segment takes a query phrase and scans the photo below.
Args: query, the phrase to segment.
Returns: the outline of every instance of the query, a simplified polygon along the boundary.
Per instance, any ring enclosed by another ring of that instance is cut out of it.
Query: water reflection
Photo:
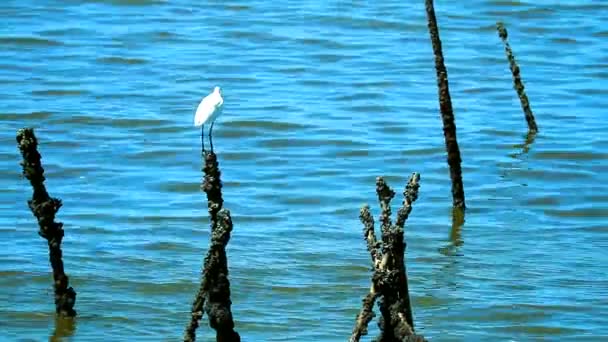
[[[527,154],[536,137],[537,133],[535,132],[528,131],[528,132],[525,137],[524,143],[520,145],[515,145],[516,148],[521,148],[521,151],[517,152],[517,153],[510,154],[511,157],[515,159],[520,159],[521,156]]]
[[[55,321],[55,328],[51,336],[49,336],[49,342],[57,342],[62,341],[66,338],[68,338],[72,336],[76,330],[76,319],[71,317],[62,317],[56,316]]]
[[[465,211],[461,208],[452,208],[452,224],[450,234],[450,242],[454,247],[458,247],[462,246],[464,242],[462,238],[462,227],[465,221]]]
[[[452,223],[450,231],[449,240],[447,245],[438,249],[440,253],[446,256],[455,256],[459,255],[458,253],[459,247],[464,244],[462,237],[462,228],[464,224],[465,220],[465,211],[460,208],[452,208]]]

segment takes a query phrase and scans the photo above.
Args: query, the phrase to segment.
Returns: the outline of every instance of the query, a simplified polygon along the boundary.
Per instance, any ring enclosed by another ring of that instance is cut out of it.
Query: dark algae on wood
[[[234,329],[234,322],[231,310],[230,289],[230,283],[228,279],[228,265],[226,253],[226,249],[233,226],[229,210],[223,209],[222,186],[220,176],[221,174],[215,153],[206,151],[203,155],[205,164],[203,169],[204,177],[201,188],[207,195],[207,203],[211,226],[211,242],[203,266],[200,287],[193,303],[191,311],[191,319],[186,328],[183,341],[195,341],[197,328],[204,312],[208,314],[209,324],[216,331],[216,341],[239,342],[241,337]]]
[[[508,33],[503,23],[499,22],[496,25],[499,36],[504,44],[505,52],[509,62],[513,78],[514,87],[520,100],[522,109],[523,110],[530,134],[538,132],[538,127],[534,116],[531,109],[529,100],[525,92],[525,88],[521,76],[520,69],[516,61],[509,43],[508,40]]]
[[[435,58],[435,65],[437,77],[438,91],[440,108],[443,125],[444,136],[447,153],[447,161],[449,166],[452,185],[453,206],[459,208],[465,208],[465,196],[464,192],[461,165],[461,157],[457,139],[456,127],[449,88],[447,70],[445,66],[441,43],[433,2],[432,0],[426,0],[425,3],[430,37]]]
[[[55,217],[62,204],[60,199],[50,197],[44,184],[45,179],[44,172],[41,162],[41,156],[37,149],[38,143],[32,128],[25,128],[18,131],[16,140],[23,159],[21,163],[23,170],[23,175],[29,180],[33,190],[32,200],[28,200],[28,205],[38,222],[40,236],[47,240],[49,251],[49,257],[53,273],[54,285],[54,297],[56,312],[60,317],[73,317],[77,315],[74,309],[76,298],[76,292],[69,284],[69,278],[65,273],[62,258],[61,242],[64,236],[63,223],[55,221]]]
[[[415,334],[404,255],[406,247],[406,242],[404,238],[404,229],[405,223],[412,209],[412,205],[418,197],[420,175],[413,172],[404,191],[404,199],[401,207],[398,211],[395,224],[392,224],[390,202],[396,194],[380,176],[376,181],[376,191],[381,209],[380,219],[381,229],[381,241],[377,240],[374,227],[375,223],[368,204],[361,208],[359,217],[363,225],[363,236],[367,243],[367,248],[370,254],[373,267],[372,283],[369,292],[362,301],[362,307],[356,318],[354,327],[350,338],[350,342],[359,342],[360,338],[368,333],[368,324],[375,316],[373,309],[374,303],[378,298],[381,315],[378,325],[380,329],[380,336],[375,340],[382,342],[405,341],[427,341],[421,336]]]

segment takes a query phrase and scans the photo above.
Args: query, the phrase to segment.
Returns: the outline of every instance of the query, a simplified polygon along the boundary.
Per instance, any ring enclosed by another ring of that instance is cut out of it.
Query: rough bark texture
[[[356,318],[350,341],[355,342],[368,333],[368,324],[374,317],[373,306],[376,300],[379,299],[379,308],[382,316],[379,321],[380,335],[376,340],[384,342],[405,341],[425,341],[424,337],[414,334],[413,320],[404,255],[406,244],[404,238],[404,225],[412,209],[412,205],[418,197],[419,181],[419,174],[415,173],[411,176],[404,192],[404,199],[402,207],[398,210],[396,224],[392,226],[390,217],[391,213],[390,202],[396,193],[386,184],[383,178],[379,177],[376,183],[376,189],[381,209],[380,219],[381,223],[382,244],[377,241],[374,230],[374,220],[367,205],[360,209],[360,219],[364,226],[363,235],[372,259],[372,263],[374,271],[369,292],[362,301],[362,308]]]
[[[447,159],[450,170],[450,175],[452,183],[452,187],[453,207],[465,208],[465,196],[463,186],[461,163],[461,157],[457,139],[456,128],[449,89],[447,70],[445,66],[441,42],[432,0],[426,0],[425,4],[427,15],[429,32],[435,57],[435,64],[437,79],[440,108],[443,124],[443,128],[447,154]]]
[[[205,165],[203,170],[205,174],[202,189],[207,194],[208,206],[211,224],[211,243],[204,264],[201,277],[201,284],[191,310],[191,319],[185,331],[184,341],[196,341],[196,330],[203,315],[203,310],[208,314],[210,326],[216,330],[216,341],[239,342],[241,337],[234,329],[234,323],[231,311],[230,288],[228,277],[228,265],[226,253],[226,249],[233,226],[229,210],[222,209],[223,203],[221,188],[220,172],[216,155],[212,152],[204,152]]]
[[[54,285],[54,297],[56,312],[59,316],[68,317],[77,316],[74,308],[76,297],[76,292],[69,284],[69,277],[65,274],[62,258],[61,242],[64,236],[63,223],[55,221],[55,217],[62,204],[60,199],[50,197],[44,185],[45,178],[40,155],[37,149],[38,142],[34,134],[34,129],[26,128],[18,131],[16,139],[23,158],[21,164],[23,168],[23,175],[29,180],[33,190],[32,200],[28,200],[28,206],[37,219],[39,226],[39,235],[47,240],[49,251],[49,258],[53,273]]]
[[[538,127],[534,116],[531,110],[528,98],[525,92],[525,88],[522,81],[520,73],[520,69],[517,64],[508,40],[508,33],[503,23],[498,22],[496,25],[499,36],[503,42],[505,47],[505,52],[509,62],[513,78],[514,87],[520,100],[522,109],[523,109],[528,126],[529,132],[538,133]]]

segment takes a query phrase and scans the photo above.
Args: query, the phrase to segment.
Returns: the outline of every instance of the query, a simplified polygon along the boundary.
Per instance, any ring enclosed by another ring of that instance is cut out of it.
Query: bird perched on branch
[[[221,114],[223,107],[223,99],[221,94],[220,87],[216,86],[212,93],[204,97],[198,106],[196,112],[194,119],[194,123],[196,127],[201,126],[201,140],[203,153],[205,152],[204,141],[204,128],[205,124],[211,124],[209,131],[209,139],[211,151],[213,153],[212,132],[213,126],[217,117]]]

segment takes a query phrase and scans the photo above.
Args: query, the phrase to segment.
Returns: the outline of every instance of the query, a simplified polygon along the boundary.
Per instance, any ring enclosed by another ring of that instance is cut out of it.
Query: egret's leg
[[[205,151],[204,142],[204,124],[202,125],[201,134],[201,138],[202,150],[203,155]]]
[[[213,152],[212,134],[212,132],[213,126],[215,122],[215,119],[211,124],[209,132],[209,136],[211,152]]]

